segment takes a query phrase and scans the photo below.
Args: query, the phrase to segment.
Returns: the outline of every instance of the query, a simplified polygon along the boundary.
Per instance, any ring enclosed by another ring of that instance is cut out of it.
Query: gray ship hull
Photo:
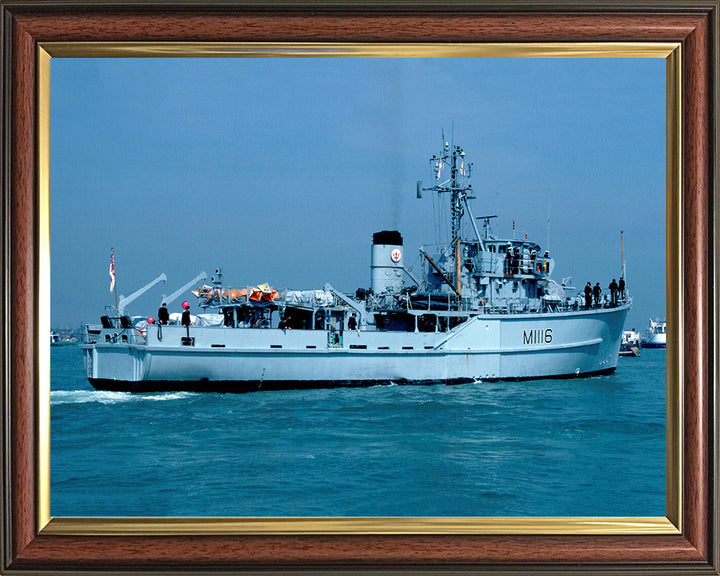
[[[630,305],[616,307],[553,313],[481,315],[471,317],[448,332],[414,332],[367,330],[332,333],[324,330],[256,329],[213,327],[191,327],[189,341],[184,327],[150,325],[142,338],[129,331],[107,328],[100,332],[97,343],[83,345],[88,379],[96,389],[138,392],[155,391],[191,391],[242,392],[259,390],[364,386],[390,383],[403,384],[462,383],[480,380],[511,380],[570,377],[612,373],[616,368],[625,318]]]

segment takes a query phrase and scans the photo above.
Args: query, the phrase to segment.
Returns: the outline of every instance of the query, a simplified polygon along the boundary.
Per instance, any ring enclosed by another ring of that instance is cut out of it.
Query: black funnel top
[[[401,235],[399,231],[382,231],[373,234],[373,245],[392,245],[403,246],[403,240]]]

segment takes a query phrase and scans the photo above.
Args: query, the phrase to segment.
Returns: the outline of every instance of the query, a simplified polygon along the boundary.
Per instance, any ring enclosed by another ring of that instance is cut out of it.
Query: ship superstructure
[[[273,389],[371,385],[381,383],[459,383],[483,380],[528,379],[610,373],[616,368],[624,321],[632,302],[627,292],[592,302],[550,278],[555,264],[547,251],[528,239],[499,238],[493,230],[494,215],[475,218],[472,213],[471,166],[462,148],[444,142],[441,154],[430,159],[436,182],[425,189],[419,181],[416,194],[431,192],[447,199],[450,209],[449,241],[441,246],[420,249],[423,267],[419,277],[405,267],[404,242],[400,231],[386,230],[373,234],[370,263],[370,286],[347,295],[326,284],[321,289],[276,291],[268,285],[226,288],[219,267],[210,281],[192,291],[203,312],[195,316],[192,326],[139,322],[116,310],[104,317],[102,327],[87,327],[84,349],[88,379],[98,389],[138,391],[185,390],[234,392]]]

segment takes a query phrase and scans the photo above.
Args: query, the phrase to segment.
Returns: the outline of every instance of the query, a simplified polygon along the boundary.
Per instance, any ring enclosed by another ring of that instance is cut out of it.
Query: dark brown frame
[[[2,262],[2,490],[2,571],[12,574],[63,571],[264,572],[524,573],[528,572],[718,574],[717,397],[717,240],[716,233],[717,155],[718,1],[699,1],[502,3],[455,0],[442,4],[417,2],[280,2],[107,2],[72,0],[0,1],[2,24],[2,234],[0,242]],[[38,284],[37,46],[44,42],[78,42],[82,41],[396,42],[551,42],[602,41],[680,42],[682,46],[682,231],[685,254],[681,289],[683,293],[683,447],[682,533],[677,535],[341,535],[150,535],[88,536],[43,534],[38,525],[37,395],[38,391]]]

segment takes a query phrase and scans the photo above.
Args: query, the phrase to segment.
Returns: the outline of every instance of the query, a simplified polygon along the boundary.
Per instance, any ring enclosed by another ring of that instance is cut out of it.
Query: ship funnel
[[[394,292],[399,292],[403,283],[403,240],[401,234],[397,231],[382,231],[373,234],[373,243],[371,255],[371,288],[374,293],[379,294],[387,291]]]

